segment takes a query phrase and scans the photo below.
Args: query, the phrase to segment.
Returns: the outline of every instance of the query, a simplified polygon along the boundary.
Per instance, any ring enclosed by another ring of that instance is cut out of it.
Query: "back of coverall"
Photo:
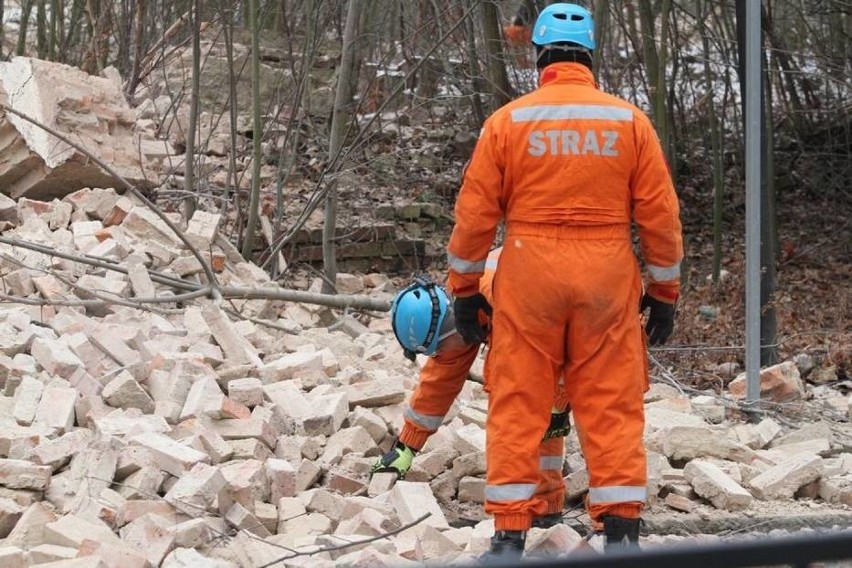
[[[498,109],[486,122],[466,172],[456,206],[456,223],[448,247],[449,289],[458,298],[474,294],[499,222],[505,219],[506,235],[494,286],[487,429],[487,459],[486,512],[495,515],[495,530],[528,530],[533,516],[542,514],[548,505],[535,494],[539,472],[538,443],[547,427],[558,378],[565,373],[565,387],[590,477],[587,505],[595,529],[601,529],[603,515],[638,519],[646,496],[646,458],[642,440],[644,425],[643,394],[648,385],[646,350],[638,311],[642,286],[639,267],[631,244],[631,219],[636,222],[649,277],[648,294],[672,304],[678,297],[682,241],[677,198],[660,145],[649,119],[633,105],[598,90],[590,70],[578,63],[554,63],[542,70],[539,89]]]
[[[478,345],[465,345],[459,341],[459,347],[454,349],[439,349],[435,356],[429,358],[420,373],[419,382],[404,412],[404,425],[399,437],[401,442],[418,451],[422,448],[429,436],[439,428],[454,401],[462,389],[478,352]],[[548,504],[544,514],[561,513],[564,505],[565,487],[562,472],[564,437],[542,440],[538,446],[540,473],[535,495]],[[492,282],[501,250],[499,248],[490,252],[483,274],[479,282],[479,289],[488,300],[492,300]],[[565,409],[566,403],[562,397],[555,406]]]

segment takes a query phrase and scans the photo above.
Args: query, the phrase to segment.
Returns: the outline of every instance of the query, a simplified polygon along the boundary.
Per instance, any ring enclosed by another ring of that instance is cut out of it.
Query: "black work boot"
[[[534,528],[546,529],[563,523],[563,518],[562,513],[553,513],[538,517],[533,517],[532,526]]]
[[[519,561],[524,551],[525,544],[526,532],[522,531],[501,531],[496,531],[491,540],[490,550],[479,556],[478,560],[480,564],[499,563],[505,564]]]
[[[604,516],[603,518],[605,543],[604,548],[604,552],[613,552],[621,550],[639,550],[638,542],[641,519],[631,519],[615,516]]]

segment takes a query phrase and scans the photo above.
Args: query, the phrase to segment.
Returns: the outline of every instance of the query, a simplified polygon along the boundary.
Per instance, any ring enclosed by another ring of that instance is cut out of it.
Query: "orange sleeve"
[[[478,352],[478,345],[465,346],[457,349],[439,353],[427,361],[420,373],[419,382],[408,404],[404,410],[404,426],[399,438],[401,442],[416,450],[421,449],[430,435],[440,426],[454,401],[462,389]]]
[[[668,165],[655,131],[647,117],[641,113],[636,113],[634,121],[637,163],[631,179],[631,189],[633,216],[638,226],[641,247],[649,277],[648,293],[656,299],[672,303],[678,299],[680,283],[680,264],[683,257],[682,229],[679,217],[679,206]]]
[[[486,121],[481,135],[463,177],[463,182],[455,207],[455,225],[448,246],[448,288],[455,297],[471,296],[478,291],[480,278],[484,272],[486,259],[495,237],[498,224],[503,216],[501,201],[503,184],[504,162],[503,144],[497,126],[499,112]]]

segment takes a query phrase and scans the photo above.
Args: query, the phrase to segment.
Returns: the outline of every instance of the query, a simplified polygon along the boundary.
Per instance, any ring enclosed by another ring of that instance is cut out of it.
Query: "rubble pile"
[[[182,299],[179,283],[205,283],[201,264],[151,210],[111,190],[85,188],[50,202],[0,197],[4,238],[40,244],[63,256],[0,243],[3,296],[0,319],[0,566],[9,567],[43,564],[60,567],[256,567],[287,557],[286,565],[397,566],[467,562],[488,547],[494,524],[480,518],[484,491],[486,399],[481,384],[469,380],[445,422],[418,455],[405,481],[386,473],[369,476],[370,468],[401,427],[403,404],[416,383],[416,372],[394,343],[387,317],[374,317],[367,325],[347,315],[337,318],[326,308],[267,300],[214,301],[203,297]],[[799,501],[840,510],[852,505],[852,454],[839,451],[846,442],[835,440],[835,423],[821,421],[792,427],[773,416],[750,424],[731,409],[733,397],[689,396],[668,385],[654,384],[648,392],[646,433],[651,509],[670,517],[723,510],[745,515],[760,503]],[[219,215],[198,211],[182,231],[212,265],[222,285],[274,287],[260,268],[245,261],[218,231]],[[530,555],[564,554],[588,545],[577,531],[566,524],[531,532],[526,547]],[[766,394],[785,402],[800,400],[810,393],[793,362],[764,371]],[[571,501],[577,502],[588,488],[588,474],[574,433],[568,439],[565,472]],[[338,288],[390,298],[395,287],[383,276],[341,274]],[[846,416],[847,397],[821,397]],[[146,311],[132,306],[133,300],[148,302]]]
[[[165,141],[156,139],[137,128],[137,112],[129,107],[121,91],[121,80],[114,68],[105,69],[104,77],[92,76],[74,67],[27,57],[12,57],[10,61],[0,62],[0,102],[51,129],[85,150],[89,155],[55,137],[43,128],[12,112],[0,112],[0,148],[4,154],[0,165],[0,185],[5,193],[15,198],[23,196],[38,199],[52,199],[84,187],[107,187],[120,185],[119,176],[139,187],[148,189],[158,184],[159,160],[163,159]],[[108,163],[115,174],[104,172],[88,155]]]

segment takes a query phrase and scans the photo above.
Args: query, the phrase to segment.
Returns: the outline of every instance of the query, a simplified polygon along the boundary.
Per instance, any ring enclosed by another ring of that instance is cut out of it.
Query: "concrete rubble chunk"
[[[799,488],[820,478],[824,470],[823,459],[818,455],[808,452],[803,452],[781,462],[775,466],[770,468],[751,480],[749,485],[754,490],[755,496],[761,499],[772,499],[791,498]]]
[[[14,527],[5,540],[7,546],[15,546],[28,549],[44,542],[44,529],[45,525],[56,520],[57,516],[44,502],[36,502],[27,507]]]
[[[163,568],[238,568],[237,564],[223,560],[204,556],[192,548],[176,548],[165,558],[161,566]]]
[[[797,365],[791,360],[760,370],[760,398],[780,403],[801,400],[805,397],[805,390]],[[729,391],[735,398],[744,398],[746,394],[746,378],[745,373],[740,373],[728,386]]]
[[[684,474],[698,495],[712,502],[716,508],[734,511],[745,509],[750,505],[753,498],[751,494],[734,481],[715,465],[707,461],[697,459],[689,462],[684,469]]]
[[[700,457],[714,457],[747,463],[751,462],[756,458],[756,454],[748,447],[733,440],[726,438],[707,427],[676,426],[662,431],[662,452],[667,458],[677,460],[688,460]]]
[[[74,455],[88,447],[94,435],[92,431],[87,429],[78,429],[51,440],[45,441],[36,446],[32,453],[32,461],[37,464],[49,466],[55,471],[67,463]]]
[[[140,160],[138,152],[139,136],[134,130],[135,113],[128,105],[119,85],[105,78],[90,75],[77,68],[32,58],[15,57],[0,65],[0,88],[8,105],[69,137],[93,155],[110,163],[112,170],[137,187],[148,188],[157,177],[149,160]],[[12,198],[25,196],[41,199],[60,197],[84,187],[117,187],[122,182],[103,170],[76,149],[16,115],[7,113],[0,121],[10,138],[6,143],[4,165],[0,172],[0,184]]]

